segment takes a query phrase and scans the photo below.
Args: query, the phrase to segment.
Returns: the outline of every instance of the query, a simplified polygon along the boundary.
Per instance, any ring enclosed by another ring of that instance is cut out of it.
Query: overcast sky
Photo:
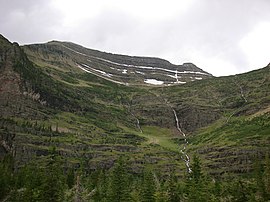
[[[150,0],[0,0],[0,32],[11,41],[15,41],[22,45],[32,43],[41,43],[53,40],[70,41],[91,48],[114,53],[143,56],[152,56],[164,58],[175,64],[181,64],[185,62],[191,62],[216,76],[227,75],[244,72],[263,67],[270,63],[270,0]]]

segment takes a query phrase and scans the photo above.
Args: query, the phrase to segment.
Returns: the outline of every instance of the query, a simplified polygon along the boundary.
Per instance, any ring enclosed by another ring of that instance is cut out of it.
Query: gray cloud
[[[240,0],[236,1],[230,0],[194,0],[192,5],[187,11],[177,13],[167,18],[151,19],[143,19],[130,14],[128,10],[107,6],[101,9],[97,15],[84,18],[74,24],[67,26],[63,14],[52,5],[52,1],[34,0],[25,1],[7,0],[2,0],[0,11],[5,16],[0,19],[0,29],[2,33],[11,40],[21,43],[29,43],[49,41],[53,39],[66,40],[72,41],[88,47],[116,53],[135,55],[155,56],[167,59],[174,63],[193,62],[208,71],[216,75],[230,74],[249,70],[251,65],[245,53],[239,45],[239,42],[251,32],[260,22],[270,22],[270,2],[267,0]],[[155,4],[148,10],[151,16],[151,10],[155,9]],[[265,61],[265,65],[270,61]],[[162,12],[171,12],[165,10]],[[269,40],[264,43],[270,43]]]
[[[18,41],[22,43],[31,43],[41,41],[46,41],[51,38],[53,38],[57,29],[61,24],[61,17],[56,11],[51,9],[50,1],[36,0],[20,1],[14,0],[2,0],[0,10],[2,16],[0,20],[0,29],[4,35],[13,41]]]

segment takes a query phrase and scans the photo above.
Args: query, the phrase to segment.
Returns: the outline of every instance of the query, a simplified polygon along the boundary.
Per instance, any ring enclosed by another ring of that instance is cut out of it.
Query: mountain
[[[73,43],[53,41],[45,44],[39,44],[24,46],[24,50],[32,61],[47,63],[46,65],[58,64],[60,57],[63,63],[67,59],[69,60],[68,64],[72,66],[72,68],[77,68],[113,82],[126,85],[162,85],[183,84],[187,82],[212,77],[212,75],[204,71],[191,63],[185,63],[182,65],[174,65],[167,61],[159,58],[139,57],[120,55],[102,52],[96,50],[88,49]],[[60,56],[57,58],[54,56]]]
[[[90,171],[99,168],[110,169],[119,156],[126,156],[129,160],[129,165],[132,173],[140,173],[146,165],[150,164],[162,174],[173,168],[182,177],[190,167],[190,158],[194,153],[198,153],[202,160],[203,166],[211,175],[222,176],[226,173],[247,174],[251,172],[254,158],[263,159],[269,151],[270,135],[270,65],[258,70],[238,75],[223,77],[215,77],[192,64],[174,65],[165,60],[157,58],[125,56],[102,52],[86,48],[72,43],[54,41],[44,44],[36,44],[24,46],[20,46],[16,43],[11,43],[1,35],[0,42],[0,155],[1,159],[8,154],[14,156],[16,169],[34,160],[42,164],[48,158],[52,147],[65,161],[65,166],[77,168],[83,163],[85,170]]]

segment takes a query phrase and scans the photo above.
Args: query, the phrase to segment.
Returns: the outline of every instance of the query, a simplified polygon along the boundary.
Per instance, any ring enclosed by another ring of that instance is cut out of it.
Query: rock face
[[[29,78],[34,75],[29,74],[35,74],[33,64],[29,61],[27,57],[21,48],[17,43],[11,43],[0,34],[0,107],[2,116],[10,116],[12,113],[14,116],[18,113],[22,113],[18,110],[14,110],[21,108],[17,106],[21,106],[25,104],[33,105],[32,101],[39,101],[40,94],[34,92],[33,86],[30,85]],[[27,119],[28,118],[26,114]]]
[[[2,99],[6,97],[5,93],[7,93],[14,96],[18,94],[20,94],[20,79],[18,74],[14,74],[13,67],[13,62],[16,58],[16,56],[18,53],[20,49],[18,45],[14,43],[13,45],[8,42],[4,37],[0,35],[0,44],[4,44],[0,47],[0,84],[1,82],[0,90],[1,96],[0,96]]]
[[[16,119],[21,119],[25,120],[38,119],[43,118],[38,111],[32,110],[37,107],[41,104],[37,102],[37,96],[30,95],[27,91],[32,92],[31,86],[29,84],[27,80],[23,79],[23,74],[27,73],[26,69],[33,66],[17,43],[11,43],[0,34],[0,160],[4,154],[8,153],[16,155],[16,150],[22,149],[21,141],[17,141],[17,133],[21,131],[15,120]],[[19,69],[19,66],[25,69]]]
[[[20,101],[21,92],[20,88],[21,82],[19,74],[15,73],[13,67],[13,61],[15,60],[20,49],[18,44],[12,44],[1,35],[0,36],[0,108],[1,114],[0,118],[5,116],[9,116],[13,114],[13,110],[9,106],[16,106],[19,99]],[[13,153],[13,140],[16,135],[7,131],[1,130],[2,128],[0,130],[0,157],[7,153]]]
[[[33,53],[37,52],[44,56],[44,60],[48,62],[52,62],[50,56],[48,55],[57,53],[63,57],[67,57],[72,59],[74,63],[73,65],[82,70],[114,82],[129,85],[162,85],[183,84],[190,81],[200,80],[211,77],[213,76],[191,63],[185,63],[182,65],[175,65],[165,60],[159,58],[130,56],[107,53],[89,49],[83,47],[72,43],[52,41],[46,44],[29,45],[24,47],[25,51],[30,55],[34,55]]]

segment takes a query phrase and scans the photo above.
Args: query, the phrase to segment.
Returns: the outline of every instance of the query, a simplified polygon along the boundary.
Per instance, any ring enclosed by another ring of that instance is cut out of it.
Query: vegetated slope
[[[24,46],[24,49],[31,59],[41,62],[50,63],[57,66],[57,62],[66,62],[70,65],[90,73],[114,82],[127,85],[166,85],[184,83],[191,81],[212,77],[212,75],[195,66],[193,63],[185,63],[182,65],[174,65],[167,61],[159,58],[143,57],[139,57],[113,54],[85,48],[74,43],[53,41],[46,44],[39,44]],[[54,56],[63,58],[60,61]]]
[[[189,134],[190,152],[197,151],[205,160],[205,164],[210,172],[214,174],[220,174],[228,172],[245,173],[251,171],[255,158],[263,158],[270,150],[269,146],[270,142],[270,90],[270,64],[264,68],[239,75],[218,78],[214,78],[198,82],[190,83],[183,86],[170,87],[163,91],[166,96],[170,95],[169,101],[175,105],[182,127],[189,132],[193,132]],[[215,119],[217,120],[210,124],[207,121]]]
[[[210,172],[217,174],[224,172],[245,172],[250,170],[253,156],[257,154],[261,157],[268,153],[269,133],[269,67],[242,75],[218,78],[204,77],[209,79],[200,80],[181,85],[154,87],[143,85],[146,79],[152,79],[161,80],[166,83],[165,75],[171,71],[187,71],[181,75],[185,82],[192,80],[199,74],[204,75],[208,74],[191,65],[175,66],[161,59],[123,56],[104,53],[87,49],[71,43],[53,42],[46,44],[24,46],[27,57],[17,45],[13,45],[2,38],[1,52],[13,52],[18,49],[20,54],[12,54],[11,58],[1,56],[1,71],[6,72],[16,79],[7,80],[7,73],[1,74],[1,89],[6,89],[1,96],[1,135],[2,139],[1,154],[14,152],[17,162],[23,163],[35,157],[40,158],[47,155],[50,148],[55,147],[59,154],[66,158],[69,165],[78,166],[83,161],[86,169],[95,169],[99,167],[111,167],[114,161],[120,155],[129,156],[131,168],[138,173],[144,165],[150,163],[157,169],[164,171],[174,166],[179,174],[185,172],[185,162],[181,160],[181,150],[185,144],[185,137],[179,133],[176,125],[175,112],[178,118],[181,129],[187,136],[188,142],[187,153],[199,152],[204,158],[204,165],[210,168]],[[10,98],[10,85],[18,85],[16,99]],[[162,78],[148,77],[154,73],[158,73]],[[140,71],[137,78],[133,76],[133,72]]]
[[[2,39],[7,46],[3,51],[13,53],[16,49],[20,50],[18,55],[11,54],[11,58],[3,57],[3,64],[9,63],[9,74],[17,76],[17,80],[13,79],[10,83],[5,82],[6,74],[2,74],[4,86],[18,85],[17,102],[10,103],[9,95],[11,89],[6,87],[1,102],[1,120],[0,124],[1,130],[1,155],[8,153],[13,153],[18,164],[22,164],[34,158],[40,158],[47,155],[51,147],[56,147],[58,153],[67,159],[67,163],[76,166],[84,162],[86,169],[95,169],[99,167],[111,167],[118,155],[128,155],[133,166],[134,172],[140,171],[143,163],[155,163],[157,168],[166,169],[170,164],[185,167],[179,160],[177,144],[170,141],[173,136],[173,132],[167,128],[162,129],[157,126],[143,128],[148,132],[141,133],[137,125],[137,120],[130,106],[130,100],[134,94],[147,94],[147,90],[119,85],[83,71],[73,66],[68,66],[68,63],[56,54],[54,59],[57,65],[48,66],[41,63],[34,64],[28,60],[26,56],[19,46],[13,45],[6,40]],[[1,65],[3,72],[7,72],[7,65]]]

